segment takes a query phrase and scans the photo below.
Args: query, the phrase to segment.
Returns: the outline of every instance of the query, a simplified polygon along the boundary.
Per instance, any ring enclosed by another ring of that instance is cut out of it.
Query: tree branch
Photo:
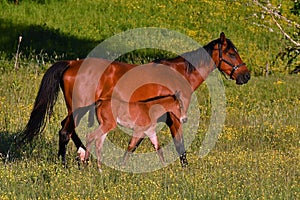
[[[300,46],[300,43],[299,43],[294,40],[284,31],[282,27],[277,21],[274,17],[275,16],[279,18],[284,20],[290,24],[293,24],[296,28],[300,29],[300,25],[297,23],[288,19],[285,17],[279,14],[278,11],[275,10],[273,6],[273,8],[269,8],[272,6],[267,7],[263,5],[256,0],[253,0],[253,1],[256,5],[260,7],[269,14],[271,15],[272,19],[278,28],[279,28],[283,35],[295,45],[298,47]]]
[[[281,26],[276,20],[272,14],[271,17],[272,15],[272,19],[280,30],[284,36],[288,39],[295,45],[298,47],[300,47],[300,43],[299,43],[295,41],[285,32]]]
[[[299,24],[294,21],[292,21],[288,19],[280,14],[279,13],[279,12],[275,10],[275,7],[270,4],[269,3],[269,7],[267,7],[258,2],[258,0],[253,0],[253,2],[267,12],[267,13],[272,14],[277,17],[282,19],[291,24],[293,24],[298,28],[300,28],[300,24]]]

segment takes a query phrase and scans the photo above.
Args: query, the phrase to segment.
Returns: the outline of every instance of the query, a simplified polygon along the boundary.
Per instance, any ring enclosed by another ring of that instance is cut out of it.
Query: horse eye
[[[235,58],[236,54],[234,53],[229,53],[229,55],[231,58]]]

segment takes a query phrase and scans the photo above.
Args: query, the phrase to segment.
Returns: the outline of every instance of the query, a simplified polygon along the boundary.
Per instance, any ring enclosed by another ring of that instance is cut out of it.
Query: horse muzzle
[[[249,72],[245,72],[247,73],[239,74],[236,78],[236,84],[240,85],[245,84],[250,80],[251,76]]]
[[[181,123],[185,123],[189,120],[188,119],[185,115],[184,117],[181,117],[180,120]]]

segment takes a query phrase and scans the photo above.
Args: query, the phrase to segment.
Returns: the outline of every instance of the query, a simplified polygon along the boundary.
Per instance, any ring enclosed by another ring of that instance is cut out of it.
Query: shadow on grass
[[[11,153],[13,153],[14,157],[17,158],[21,155],[15,151],[15,146],[14,144],[15,138],[18,134],[18,133],[0,132],[0,158],[4,161],[10,160],[9,156],[8,158],[8,152],[10,157]]]
[[[20,35],[22,39],[19,51],[24,57],[31,58],[39,55],[43,56],[44,61],[52,61],[56,60],[84,58],[98,45],[106,38],[99,41],[81,38],[65,34],[58,29],[49,28],[46,24],[42,25],[32,25],[16,24],[10,21],[6,20],[0,18],[0,53],[4,52],[7,58],[9,59],[13,58],[16,54]],[[121,56],[117,59],[118,61],[143,64],[158,59],[177,56],[169,52],[158,49],[140,49],[128,53]]]
[[[0,19],[0,52],[5,52],[8,58],[12,58],[16,53],[17,48],[19,40],[19,36],[22,36],[22,41],[20,47],[20,52],[24,55],[29,57],[32,53],[37,54],[41,53],[46,54],[50,57],[54,57],[57,55],[61,56],[62,54],[63,59],[70,59],[83,58],[87,56],[88,54],[100,41],[96,41],[87,39],[83,39],[73,36],[62,33],[59,29],[55,29],[47,27],[47,25],[32,25],[16,24],[4,19]]]
[[[7,132],[0,132],[0,160],[2,160],[6,165],[6,163],[15,161],[26,158],[31,158],[48,160],[57,161],[57,154],[56,150],[57,144],[52,141],[46,140],[43,136],[34,138],[34,140],[25,143],[20,146],[16,145],[16,141],[17,137],[20,133],[20,132],[13,133]]]

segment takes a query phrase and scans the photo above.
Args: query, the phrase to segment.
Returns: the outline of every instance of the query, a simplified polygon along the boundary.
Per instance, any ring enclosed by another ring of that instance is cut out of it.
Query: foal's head
[[[175,90],[175,94],[173,95],[163,97],[159,97],[158,99],[150,101],[147,102],[149,107],[150,107],[149,111],[150,117],[152,120],[156,122],[163,114],[167,113],[171,113],[182,123],[188,122],[187,121],[187,114],[185,110],[184,109],[183,103],[180,97],[180,92],[176,91]]]
[[[180,97],[180,91],[175,91],[175,96],[176,102],[179,108],[180,114],[179,113],[180,117],[179,118],[181,123],[186,123],[187,121],[188,120],[186,111],[184,111],[184,108],[183,103]]]

